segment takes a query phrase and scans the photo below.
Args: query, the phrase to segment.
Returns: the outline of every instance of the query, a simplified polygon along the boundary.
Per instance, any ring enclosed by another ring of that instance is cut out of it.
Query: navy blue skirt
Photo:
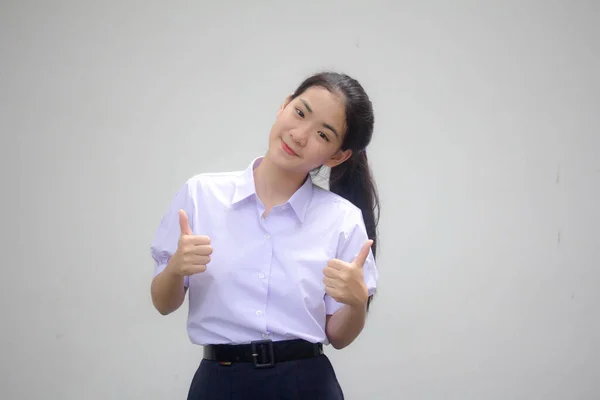
[[[344,396],[331,363],[325,354],[312,358],[276,363],[272,368],[255,368],[252,363],[235,363],[224,365],[217,361],[203,359],[193,378],[188,395],[188,400],[333,400],[343,400]]]

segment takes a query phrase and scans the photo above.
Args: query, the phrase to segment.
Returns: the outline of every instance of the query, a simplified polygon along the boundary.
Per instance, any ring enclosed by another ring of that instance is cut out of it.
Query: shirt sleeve
[[[338,246],[337,253],[337,258],[346,262],[352,262],[358,254],[364,244],[368,239],[365,225],[360,210],[357,210],[346,217],[347,224],[344,224],[347,228],[342,232]],[[378,271],[372,251],[370,251],[363,268],[364,274],[364,280],[367,287],[369,296],[375,294],[378,278]],[[326,315],[332,315],[344,305],[338,302],[326,294],[325,297]]]
[[[179,190],[171,201],[167,210],[163,216],[159,224],[150,248],[151,255],[155,262],[154,271],[154,277],[164,270],[173,254],[177,249],[181,228],[180,230],[178,211],[182,208],[187,214],[191,229],[194,231],[194,214],[195,210],[194,201],[191,195],[190,188],[190,183],[188,180]],[[185,287],[189,287],[189,277],[185,276],[184,281]]]

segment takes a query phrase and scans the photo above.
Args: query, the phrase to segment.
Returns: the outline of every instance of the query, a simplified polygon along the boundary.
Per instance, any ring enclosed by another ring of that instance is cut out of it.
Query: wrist
[[[351,305],[351,307],[362,310],[362,309],[366,310],[369,296],[367,286],[363,284],[361,286],[361,290],[360,294]]]
[[[177,272],[176,264],[177,265],[176,259],[176,255],[172,256],[174,257],[171,257],[165,268],[163,272],[171,278],[177,278],[181,276],[182,275]]]
[[[368,295],[363,299],[359,299],[351,304],[349,304],[349,307],[355,312],[366,312],[368,300]]]

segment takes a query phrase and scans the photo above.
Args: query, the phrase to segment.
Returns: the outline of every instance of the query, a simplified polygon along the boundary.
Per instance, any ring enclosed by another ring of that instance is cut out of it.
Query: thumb
[[[359,253],[353,261],[353,264],[358,267],[362,268],[369,254],[371,247],[373,243],[373,240],[367,240],[363,245]]]
[[[189,222],[188,217],[185,211],[181,209],[179,211],[179,223],[181,231],[181,235],[192,235],[193,233],[189,225]]]

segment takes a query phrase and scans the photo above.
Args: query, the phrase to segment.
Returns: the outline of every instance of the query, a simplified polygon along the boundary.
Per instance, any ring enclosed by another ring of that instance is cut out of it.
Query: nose
[[[299,128],[294,130],[290,133],[290,134],[293,141],[299,145],[299,146],[304,147],[306,144],[309,132],[309,130],[305,128]]]

